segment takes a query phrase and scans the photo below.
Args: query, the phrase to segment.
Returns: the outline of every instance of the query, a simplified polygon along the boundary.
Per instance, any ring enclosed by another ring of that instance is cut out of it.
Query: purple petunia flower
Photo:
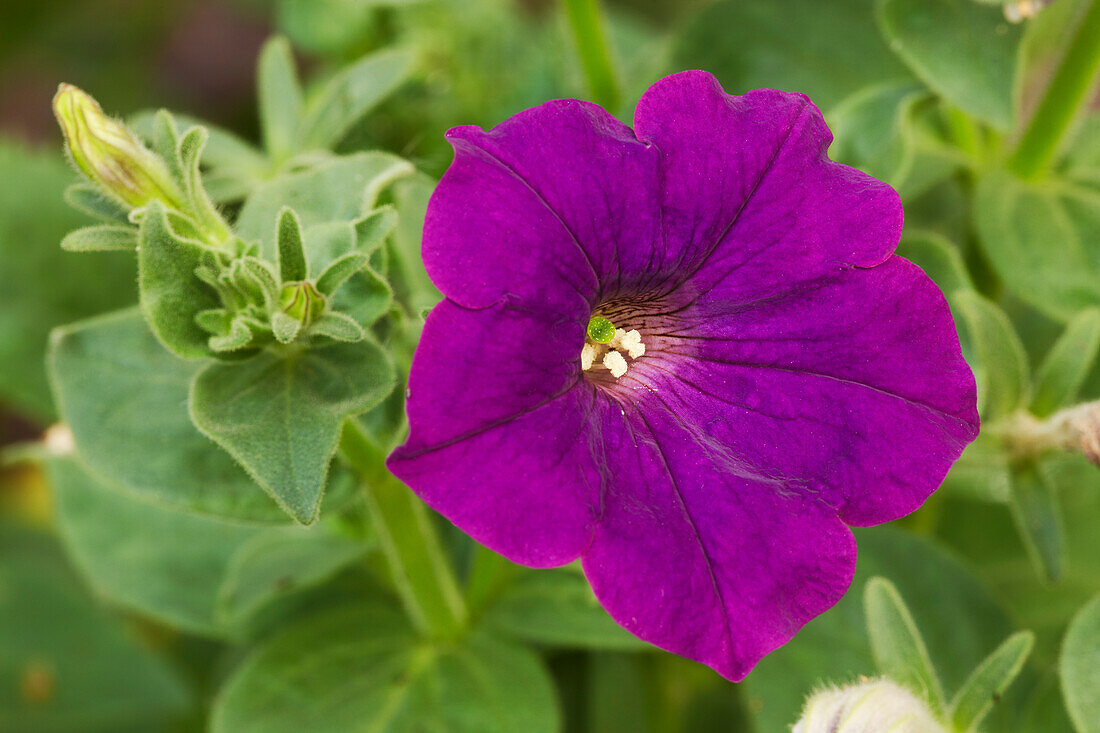
[[[692,71],[659,80],[639,101],[633,131],[593,104],[562,99],[522,112],[487,132],[468,126],[449,131],[457,156],[430,201],[422,245],[426,268],[446,298],[428,316],[409,379],[410,437],[389,459],[389,467],[427,502],[480,542],[519,563],[543,568],[580,560],[596,595],[617,622],[647,641],[704,663],[735,681],[843,595],[853,576],[856,548],[848,525],[872,525],[901,517],[922,505],[978,430],[974,377],[962,357],[950,313],[940,292],[918,267],[893,254],[902,228],[901,202],[889,186],[825,157],[831,136],[817,108],[803,96],[763,89],[732,97],[707,73]]]

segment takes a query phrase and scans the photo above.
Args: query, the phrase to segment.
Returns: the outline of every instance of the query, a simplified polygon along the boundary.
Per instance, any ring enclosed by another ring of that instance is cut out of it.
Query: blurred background
[[[628,123],[636,98],[656,78],[688,67],[712,70],[732,94],[761,85],[805,92],[821,107],[838,137],[832,156],[861,166],[898,187],[906,203],[907,226],[947,240],[978,291],[1006,314],[1031,364],[1039,364],[1063,333],[1064,323],[1013,293],[979,246],[969,203],[975,176],[943,140],[953,140],[951,107],[923,91],[911,99],[911,74],[880,38],[868,0],[606,0],[604,10],[617,91],[594,89],[585,74],[561,4],[555,0],[40,0],[34,3],[0,0],[0,447],[38,440],[57,418],[42,361],[51,328],[135,302],[133,259],[123,253],[66,254],[57,246],[64,234],[86,222],[61,197],[75,175],[61,153],[61,138],[49,104],[60,81],[91,91],[108,113],[124,118],[163,105],[256,140],[255,63],[264,40],[279,33],[291,40],[303,77],[317,81],[372,50],[399,44],[416,48],[418,60],[414,76],[341,141],[341,150],[384,149],[404,156],[434,178],[451,162],[443,132],[456,124],[490,125],[552,97],[595,97]],[[21,733],[37,731],[201,730],[214,689],[241,654],[231,644],[202,638],[97,597],[75,570],[54,533],[49,486],[35,466],[9,459],[0,465],[0,729]],[[860,536],[869,559],[860,573],[884,572],[900,584],[953,684],[1013,628],[1034,628],[1040,639],[1028,676],[995,730],[1071,730],[1061,707],[1055,666],[1060,640],[1072,613],[1100,588],[1100,473],[1082,460],[1069,459],[1057,468],[1061,568],[1056,580],[1034,570],[1036,548],[1021,541],[1009,499],[1007,469],[978,457],[952,474],[942,494],[889,533]],[[782,731],[827,666],[821,659],[862,660],[866,647],[844,639],[863,635],[858,598],[763,665],[736,691],[703,668],[661,654],[637,667],[629,654],[558,651],[549,656],[566,705],[566,731]],[[1055,32],[1029,41],[1019,66],[1002,64],[1022,118],[1045,83],[1066,39]],[[34,646],[33,632],[76,652],[71,659],[28,660],[16,651]],[[902,248],[941,281],[928,247],[917,241]],[[1079,390],[1081,400],[1100,398],[1100,370],[1091,367]],[[1020,44],[1021,26],[998,23],[994,43]],[[895,113],[904,98],[913,136],[898,135]],[[984,342],[964,330],[964,345],[977,364]],[[879,107],[857,94],[870,87],[885,91]],[[38,710],[33,729],[20,727],[19,711]],[[959,635],[971,637],[973,649],[958,650]],[[1096,170],[1096,160],[1079,160],[1080,169]],[[23,622],[43,613],[31,631]]]

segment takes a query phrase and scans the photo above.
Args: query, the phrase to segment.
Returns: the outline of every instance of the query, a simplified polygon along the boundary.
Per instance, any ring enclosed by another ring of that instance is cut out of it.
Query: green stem
[[[410,490],[384,468],[384,453],[364,432],[353,418],[345,423],[340,447],[342,454],[363,480],[373,525],[378,533],[397,588],[412,623],[423,633],[434,638],[455,638],[465,630],[467,614],[455,577],[424,504],[419,501]]]
[[[1011,168],[1022,177],[1029,178],[1037,177],[1046,171],[1052,163],[1061,141],[1078,111],[1088,103],[1091,89],[1100,65],[1100,0],[1086,0],[1089,4],[1064,57],[1009,162]]]
[[[564,0],[565,9],[573,35],[577,45],[581,62],[595,102],[614,113],[618,108],[620,96],[603,27],[601,11],[597,0]]]

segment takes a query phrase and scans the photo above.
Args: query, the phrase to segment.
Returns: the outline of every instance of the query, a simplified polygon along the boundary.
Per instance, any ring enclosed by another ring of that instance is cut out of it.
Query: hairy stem
[[[1064,450],[1081,453],[1095,464],[1100,465],[1100,399],[1063,409],[1044,420],[1022,411],[1011,417],[1004,428],[1004,437],[1012,453],[1019,457],[1033,456],[1048,450]]]
[[[1100,0],[1088,0],[1089,4],[1064,57],[1009,162],[1011,168],[1023,178],[1034,178],[1044,173],[1052,163],[1065,134],[1079,110],[1089,102],[1090,92],[1100,66]]]
[[[406,487],[384,468],[384,453],[364,432],[355,419],[345,422],[340,448],[342,454],[363,481],[373,524],[379,535],[394,581],[411,621],[422,633],[435,638],[454,638],[462,633],[466,625],[466,609],[453,572],[424,504]]]

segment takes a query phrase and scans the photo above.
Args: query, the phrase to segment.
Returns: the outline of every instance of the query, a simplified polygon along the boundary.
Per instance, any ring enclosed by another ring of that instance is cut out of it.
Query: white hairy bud
[[[888,679],[875,679],[844,687],[829,687],[814,694],[806,701],[801,718],[792,728],[792,733],[882,733],[887,730],[893,733],[947,733],[945,728],[935,717],[924,702],[907,689]]]

